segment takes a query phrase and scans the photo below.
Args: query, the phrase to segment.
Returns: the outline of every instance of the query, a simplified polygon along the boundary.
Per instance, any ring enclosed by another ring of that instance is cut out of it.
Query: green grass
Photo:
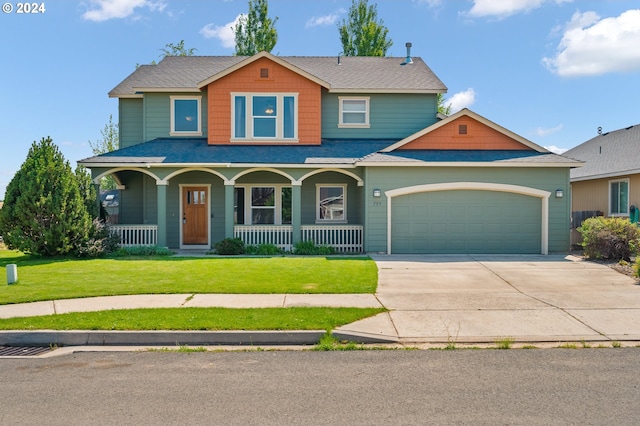
[[[39,330],[43,329],[58,330],[329,330],[383,312],[383,308],[319,308],[298,307],[290,308],[239,309],[221,308],[176,308],[121,310],[114,310],[85,313],[72,313],[44,316],[0,319],[0,330]]]
[[[273,293],[308,294],[321,293],[374,293],[377,285],[377,267],[369,257],[332,257],[214,258],[151,257],[137,258],[76,259],[61,258],[53,259],[28,256],[15,251],[0,250],[0,274],[6,277],[6,264],[18,264],[18,283],[11,285],[0,285],[0,304],[6,304],[82,297],[139,294],[206,293],[268,294]]]

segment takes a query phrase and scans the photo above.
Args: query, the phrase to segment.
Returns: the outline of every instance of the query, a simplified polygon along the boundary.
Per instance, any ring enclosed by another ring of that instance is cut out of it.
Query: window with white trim
[[[346,210],[346,185],[329,185],[319,184],[316,186],[317,192],[317,212],[316,221],[334,221],[345,222],[347,221]]]
[[[624,179],[622,180],[610,181],[609,184],[610,201],[609,206],[609,216],[628,216],[629,212],[629,179]]]
[[[297,104],[298,93],[232,93],[232,140],[239,141],[297,141]]]
[[[338,127],[362,127],[366,128],[370,127],[369,120],[369,97],[339,97],[339,122]]]
[[[234,190],[234,223],[238,225],[242,224],[261,225],[259,224],[272,225],[278,225],[291,224],[292,200],[292,189],[290,186],[276,185],[264,185],[262,186],[251,186],[245,187],[237,186]]]
[[[170,96],[170,135],[175,136],[202,136],[200,113],[201,109],[201,97],[197,96]]]

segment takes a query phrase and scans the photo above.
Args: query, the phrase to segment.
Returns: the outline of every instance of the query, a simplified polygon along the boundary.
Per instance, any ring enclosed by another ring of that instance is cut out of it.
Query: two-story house
[[[555,154],[467,109],[445,118],[437,113],[437,94],[446,92],[445,86],[420,57],[405,57],[284,57],[263,52],[250,57],[167,57],[156,65],[140,66],[108,94],[119,101],[120,150],[79,161],[91,170],[95,183],[108,174],[117,180],[121,192],[118,230],[125,244],[155,243],[172,248],[207,248],[223,238],[239,237],[249,244],[272,243],[287,249],[302,240],[331,245],[344,252],[420,253],[543,253],[568,250],[570,225],[569,170],[581,163]]]

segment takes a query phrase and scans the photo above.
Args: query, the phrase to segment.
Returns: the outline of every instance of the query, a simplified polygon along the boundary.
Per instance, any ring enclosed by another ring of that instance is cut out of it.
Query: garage
[[[517,192],[512,192],[514,187],[505,184],[498,190],[462,188],[445,190],[446,185],[436,187],[427,185],[422,188],[395,191],[391,209],[391,253],[411,253],[439,254],[446,253],[541,253],[545,229],[543,217],[545,194],[525,194],[527,188]]]

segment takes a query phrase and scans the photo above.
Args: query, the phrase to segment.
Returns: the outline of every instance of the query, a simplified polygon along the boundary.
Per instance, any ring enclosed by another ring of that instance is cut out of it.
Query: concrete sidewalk
[[[635,280],[606,266],[569,256],[552,255],[546,256],[499,256],[477,255],[427,256],[372,255],[379,268],[378,298],[390,312],[338,328],[335,332],[355,335],[389,337],[404,343],[493,343],[498,340],[511,338],[518,342],[573,342],[640,341],[640,289]]]
[[[0,318],[35,316],[61,314],[73,312],[92,312],[115,309],[170,308],[205,307],[244,308],[274,308],[297,307],[338,307],[381,308],[381,304],[374,295],[370,294],[157,294],[148,294],[144,295],[131,295],[67,299],[10,305],[0,305]]]
[[[635,280],[602,265],[569,256],[551,255],[503,256],[471,255],[432,256],[372,255],[379,269],[379,283],[376,295],[366,294],[266,294],[262,295],[222,294],[188,294],[99,297],[0,306],[0,318],[96,311],[112,309],[203,307],[253,308],[307,306],[359,307],[386,307],[388,312],[338,328],[333,333],[340,338],[367,343],[493,343],[498,340],[510,338],[517,342],[585,342],[640,341],[640,289]],[[278,345],[315,344],[324,333],[321,329],[307,332],[258,332],[250,331],[228,332],[166,332],[160,331],[138,332],[85,331],[71,332],[24,331],[0,332],[0,345],[33,344],[157,345],[196,344],[227,345],[231,344]]]

